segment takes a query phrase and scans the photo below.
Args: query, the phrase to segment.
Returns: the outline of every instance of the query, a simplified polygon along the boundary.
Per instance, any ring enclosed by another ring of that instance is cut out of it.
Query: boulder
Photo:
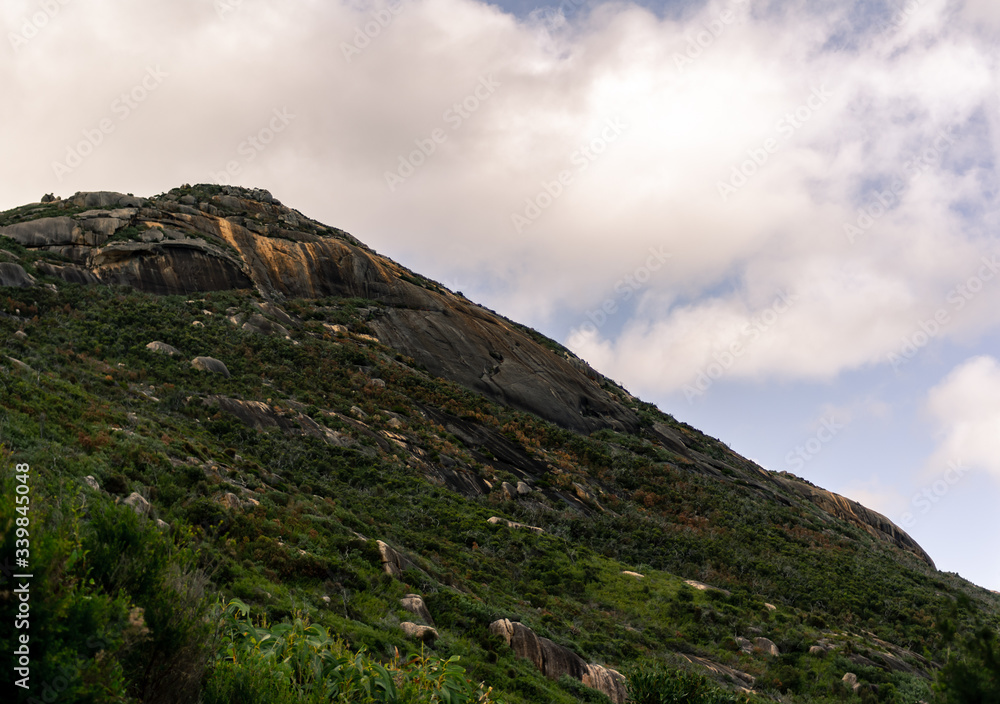
[[[735,640],[736,644],[742,652],[749,654],[753,651],[753,643],[749,640],[745,638],[740,637],[736,637]]]
[[[14,337],[22,341],[27,339],[28,337],[27,333],[22,330],[19,330],[14,333]]]
[[[169,529],[170,525],[161,519],[157,518],[155,522],[156,527],[161,530],[165,530]]]
[[[754,638],[754,647],[768,656],[776,657],[780,656],[780,652],[777,646],[773,642],[766,638],[760,637]]]
[[[711,590],[718,591],[728,596],[731,595],[731,592],[717,587],[712,586],[693,580],[685,580],[685,584],[686,584],[700,591],[706,591]]]
[[[211,357],[204,357],[200,356],[193,359],[191,362],[192,367],[201,371],[220,374],[227,378],[231,377],[229,370],[223,362]]]
[[[154,341],[146,345],[147,349],[153,352],[170,356],[178,356],[182,353],[172,346],[168,344],[158,341]]]
[[[810,647],[808,653],[815,656],[824,656],[828,650],[820,645],[815,645]]]
[[[420,595],[414,594],[406,594],[400,601],[403,608],[417,616],[425,623],[433,626],[434,622],[428,609],[424,601]]]
[[[621,574],[623,575],[632,577],[636,579],[643,579],[645,575],[632,571],[622,571]]]
[[[377,544],[381,557],[384,569],[386,573],[393,577],[399,578],[405,569],[412,564],[385,542],[378,540]]]
[[[69,217],[62,216],[34,220],[0,228],[0,235],[10,237],[25,247],[36,248],[51,246],[82,244],[82,231],[75,220]]]
[[[256,313],[250,316],[249,320],[242,325],[242,330],[248,332],[269,335],[276,335],[282,337],[290,337],[289,331],[286,328],[279,324],[269,320],[259,313]]]
[[[83,480],[86,485],[95,491],[99,491],[100,489],[99,483],[97,481],[93,476],[88,475]]]
[[[850,687],[855,688],[858,684],[858,680],[856,674],[848,672],[842,677],[842,681]]]
[[[46,262],[38,262],[36,265],[37,270],[42,274],[59,278],[69,283],[74,283],[84,285],[92,285],[101,283],[100,279],[91,271],[82,267],[73,265],[57,265]]]
[[[143,496],[136,492],[132,492],[123,502],[130,507],[139,515],[147,515],[150,509],[150,504]]]
[[[533,491],[529,485],[523,481],[519,481],[516,487],[517,493],[522,496],[530,495]]]
[[[537,636],[531,629],[518,622],[502,619],[492,623],[488,628],[491,633],[502,638],[511,649],[520,657],[530,660],[543,675],[552,679],[558,679],[564,675],[577,679],[587,686],[602,692],[617,704],[621,704],[626,700],[625,679],[616,671],[597,665],[589,665],[573,651],[558,645],[549,639]]]
[[[27,364],[17,359],[8,356],[6,357],[7,361],[13,365],[15,369],[26,372],[30,373],[34,373],[34,369]]]
[[[96,208],[125,207],[134,208],[143,207],[148,203],[146,199],[114,192],[101,191],[99,192],[79,192],[67,200],[77,207]]]
[[[621,704],[628,700],[628,695],[625,677],[616,670],[593,664],[588,664],[587,668],[582,677],[582,683],[586,686],[601,692],[617,704]]]
[[[12,263],[4,262],[0,264],[0,287],[25,288],[32,287],[35,283],[35,279],[28,274],[20,265]]]
[[[539,534],[545,533],[544,529],[510,521],[509,520],[494,516],[488,519],[487,522],[492,525],[503,525],[512,529],[518,529],[529,530]]]
[[[428,643],[432,642],[439,638],[439,633],[432,627],[424,625],[420,625],[410,622],[402,622],[400,626],[406,636],[412,638]]]
[[[502,483],[500,488],[502,493],[505,495],[506,499],[511,500],[515,499],[518,495],[515,487],[506,481]]]

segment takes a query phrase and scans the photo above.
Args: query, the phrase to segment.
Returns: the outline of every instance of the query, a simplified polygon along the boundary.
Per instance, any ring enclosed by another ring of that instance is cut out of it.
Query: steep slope
[[[443,658],[460,655],[470,674],[510,702],[622,701],[625,676],[636,666],[694,667],[722,683],[806,702],[858,696],[913,702],[930,695],[926,684],[949,653],[937,626],[996,620],[997,596],[935,570],[929,556],[888,518],[787,474],[771,473],[629,394],[550,341],[421,278],[343,233],[310,220],[260,192],[198,185],[145,200],[111,193],[86,194],[0,213],[0,461],[32,464],[39,517],[52,537],[38,549],[57,579],[41,579],[38,628],[64,649],[51,670],[70,658],[81,687],[115,672],[130,694],[145,701],[183,701],[164,692],[216,688],[244,673],[201,633],[206,594],[240,598],[274,623],[302,615],[383,659],[424,647]],[[108,653],[66,636],[66,613]],[[849,672],[860,682],[857,692],[841,682]]]

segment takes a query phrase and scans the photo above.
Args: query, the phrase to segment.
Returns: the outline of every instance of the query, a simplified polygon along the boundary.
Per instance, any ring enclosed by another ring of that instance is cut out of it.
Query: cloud
[[[985,469],[1000,478],[1000,363],[992,356],[978,356],[967,361],[956,368],[939,384],[929,391],[926,408],[936,428],[937,448],[928,463],[929,471],[939,472],[951,462],[960,461],[971,468]]]
[[[572,346],[604,372],[644,392],[677,390],[694,381],[738,342],[744,350],[724,371],[735,378],[830,378],[845,370],[881,363],[977,268],[981,256],[997,252],[994,158],[997,153],[997,82],[991,40],[971,22],[992,7],[970,1],[958,22],[943,1],[925,0],[898,26],[875,32],[852,20],[848,8],[815,9],[799,2],[766,13],[751,3],[711,1],[677,19],[626,3],[596,3],[555,21],[549,14],[520,19],[473,0],[272,3],[199,0],[149,6],[114,0],[84,4],[68,0],[24,46],[6,48],[10,64],[0,70],[5,130],[0,136],[0,158],[18,166],[0,177],[7,208],[46,194],[109,188],[150,195],[179,184],[220,178],[271,189],[277,197],[433,277],[468,282],[463,292],[532,325],[573,328]],[[997,325],[1000,315],[983,296],[956,312],[942,339]],[[124,119],[114,103],[135,90],[151,66],[167,75]],[[643,267],[651,250],[670,252],[670,258],[637,287],[615,288]],[[14,34],[35,3],[5,3],[0,20]],[[588,327],[589,314],[610,298],[614,321]],[[67,175],[55,172],[73,150],[89,152]],[[276,110],[295,116],[280,132],[268,130]],[[115,129],[80,149],[104,119]],[[796,299],[771,320],[781,296]],[[861,230],[851,241],[844,225]]]

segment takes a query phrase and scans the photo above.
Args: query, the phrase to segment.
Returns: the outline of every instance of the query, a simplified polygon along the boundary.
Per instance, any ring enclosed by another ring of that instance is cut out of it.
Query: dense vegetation
[[[586,438],[485,399],[429,374],[364,334],[382,304],[359,299],[285,300],[283,308],[302,322],[289,339],[242,330],[229,319],[259,312],[249,291],[162,298],[116,287],[81,287],[43,276],[31,266],[37,256],[0,237],[0,261],[17,259],[41,283],[32,289],[0,289],[0,456],[4,560],[14,555],[17,483],[31,484],[32,695],[39,701],[82,702],[272,702],[297,701],[448,702],[608,702],[605,696],[570,678],[547,679],[487,628],[498,618],[514,618],[584,658],[625,672],[636,702],[849,701],[996,701],[998,598],[817,510],[763,496],[751,486],[707,476],[649,437],[604,430]],[[464,423],[479,428],[545,467],[528,498],[511,497],[501,484],[518,482],[486,445],[470,446],[454,429]],[[644,420],[668,423],[694,448],[732,463],[745,463],[721,443],[623,394]],[[398,624],[415,619],[399,603],[411,591],[423,595],[441,637],[423,645],[405,637]],[[486,496],[463,496],[429,470],[434,466],[458,467],[493,484]],[[261,431],[223,408],[221,398],[263,402],[275,427]],[[386,574],[376,539],[394,546],[409,562],[399,579]],[[188,360],[206,355],[224,361],[232,377],[195,370]],[[9,560],[0,593],[5,622],[15,605]],[[543,528],[544,534],[489,525],[491,515]],[[183,355],[172,357],[145,349],[155,339],[177,347]],[[751,678],[754,693],[741,693],[726,668]],[[124,501],[135,492],[151,505],[139,513]],[[0,648],[11,658],[14,634],[4,628]],[[753,646],[756,637],[772,640],[779,655]],[[573,504],[538,490],[549,488],[577,497]],[[23,482],[13,468],[20,462],[32,468]],[[857,689],[842,681],[846,672],[857,676]]]

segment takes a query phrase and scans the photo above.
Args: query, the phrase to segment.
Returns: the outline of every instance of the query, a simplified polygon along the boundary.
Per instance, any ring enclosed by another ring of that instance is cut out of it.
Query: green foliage
[[[442,659],[420,654],[403,661],[397,656],[384,665],[363,651],[351,652],[341,640],[333,638],[327,629],[311,623],[299,613],[292,621],[268,625],[265,618],[255,623],[249,619],[250,607],[238,600],[231,600],[222,613],[223,645],[221,651],[222,660],[212,674],[206,689],[206,704],[241,703],[247,701],[265,701],[348,702],[362,704],[433,704],[486,704],[493,701],[490,690],[467,679],[463,668],[458,665],[459,656]],[[262,692],[274,699],[261,699]]]
[[[630,698],[637,704],[746,704],[765,701],[755,696],[744,694],[737,694],[719,687],[703,676],[680,670],[670,670],[660,667],[633,668],[627,675],[627,685]]]

